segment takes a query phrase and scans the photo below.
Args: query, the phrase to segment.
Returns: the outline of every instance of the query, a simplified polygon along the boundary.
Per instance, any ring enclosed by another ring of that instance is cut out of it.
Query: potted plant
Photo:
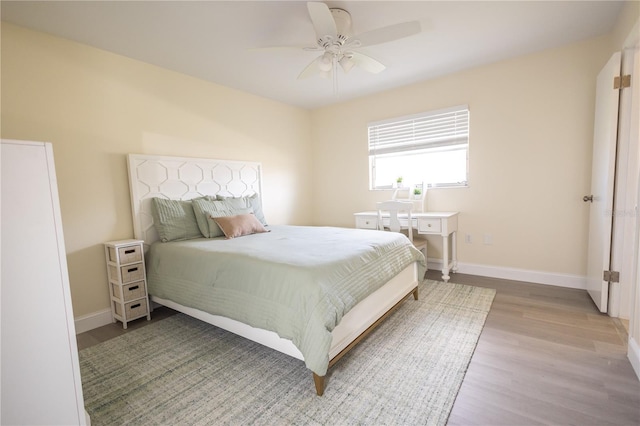
[[[400,176],[396,179],[397,186],[398,188],[402,187],[403,178],[404,177]]]
[[[422,194],[422,189],[420,188],[414,188],[413,194],[415,199],[420,199]]]

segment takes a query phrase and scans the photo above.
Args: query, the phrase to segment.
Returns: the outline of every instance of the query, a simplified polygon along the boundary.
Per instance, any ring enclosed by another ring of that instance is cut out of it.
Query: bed
[[[262,181],[261,163],[130,154],[128,160],[134,231],[136,238],[145,241],[149,293],[152,301],[212,324],[303,361],[312,372],[317,395],[323,395],[327,370],[405,300],[411,296],[418,299],[418,284],[424,270],[424,257],[402,235],[388,232],[328,227],[310,227],[266,225],[261,231],[237,238],[227,239],[222,234],[200,235],[168,242],[163,230],[159,233],[153,221],[161,222],[153,208],[160,202],[192,204],[197,213],[199,206],[218,202],[209,200],[230,200],[223,203],[244,203],[251,208],[233,213],[250,213],[265,223],[261,207]]]

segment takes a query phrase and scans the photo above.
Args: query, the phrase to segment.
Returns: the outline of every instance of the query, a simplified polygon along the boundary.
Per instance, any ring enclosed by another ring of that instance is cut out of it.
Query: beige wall
[[[387,191],[369,192],[366,129],[367,122],[465,103],[471,110],[470,188],[430,190],[427,195],[428,210],[460,210],[459,259],[466,263],[584,276],[586,268],[587,209],[581,199],[589,190],[595,76],[608,57],[616,34],[477,68],[365,98],[309,112],[71,42],[2,23],[2,138],[52,141],[54,146],[75,314],[77,318],[109,307],[102,241],[132,237],[125,155],[131,152],[262,161],[264,168],[265,211],[271,223],[353,226],[353,212],[367,209],[392,195]],[[432,238],[429,257],[439,257],[440,242]],[[482,245],[483,234],[493,236],[493,245]],[[473,244],[464,244],[464,234],[471,234]]]
[[[2,138],[48,141],[53,143],[75,317],[82,316],[109,308],[107,283],[102,242],[110,240],[128,238],[133,236],[126,165],[126,153],[145,153],[258,161],[262,162],[265,214],[270,223],[302,224],[311,222],[311,181],[310,115],[307,111],[199,80],[83,45],[2,23],[1,104]]]
[[[391,191],[368,191],[367,122],[468,103],[470,110],[470,155],[469,187],[431,190],[427,192],[426,209],[436,211],[460,211],[458,245],[459,261],[466,263],[582,276],[586,275],[586,255],[588,207],[581,199],[589,190],[596,75],[609,57],[609,37],[603,37],[462,72],[349,102],[316,110],[312,114],[313,153],[315,172],[313,211],[315,224],[353,226],[353,212],[372,209],[375,202],[390,198]],[[440,257],[441,241],[431,238],[429,257]],[[492,235],[493,245],[483,245],[484,234]],[[471,234],[472,244],[464,243],[464,234]]]

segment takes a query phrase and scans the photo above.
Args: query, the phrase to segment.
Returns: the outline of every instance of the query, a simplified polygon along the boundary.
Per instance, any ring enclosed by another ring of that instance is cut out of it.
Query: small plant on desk
[[[400,176],[396,179],[397,186],[398,188],[402,187],[403,178],[404,177]]]

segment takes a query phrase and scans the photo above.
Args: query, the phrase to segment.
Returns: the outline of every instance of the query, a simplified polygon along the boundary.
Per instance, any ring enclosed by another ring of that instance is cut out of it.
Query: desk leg
[[[449,249],[448,244],[449,236],[447,235],[448,236],[443,236],[443,257],[442,278],[445,283],[446,281],[447,283],[450,278],[449,273]]]
[[[453,231],[451,235],[452,240],[451,244],[452,248],[452,273],[456,273],[458,269],[457,256],[457,232]]]

